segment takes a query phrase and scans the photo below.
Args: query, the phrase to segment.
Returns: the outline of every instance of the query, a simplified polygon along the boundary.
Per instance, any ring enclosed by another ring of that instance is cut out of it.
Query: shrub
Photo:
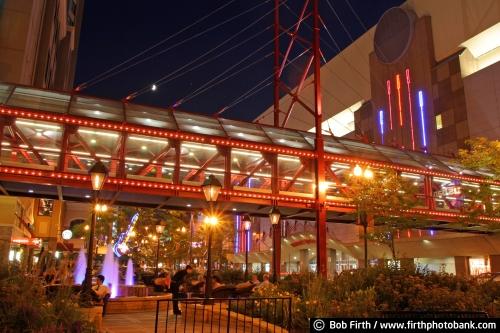
[[[10,275],[0,280],[0,326],[4,332],[90,332],[95,331],[95,327],[90,323],[84,320],[78,308],[76,300],[71,297],[68,291],[62,291],[49,301],[45,295],[45,291],[38,279],[30,276],[14,275]]]

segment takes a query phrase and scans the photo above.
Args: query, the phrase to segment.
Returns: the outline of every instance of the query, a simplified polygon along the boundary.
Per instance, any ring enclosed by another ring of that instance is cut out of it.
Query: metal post
[[[160,242],[160,235],[158,235],[157,242],[156,258],[155,271],[155,277],[158,277],[158,270],[159,258]]]
[[[83,302],[91,302],[92,275],[93,262],[94,250],[93,252],[94,246],[94,239],[96,220],[97,215],[95,210],[95,206],[98,201],[98,192],[93,190],[93,197],[92,212],[90,230],[88,245],[87,254],[87,264],[85,278],[83,288]]]
[[[318,0],[313,0],[313,45],[314,67],[314,83],[315,105],[315,125],[316,135],[315,139],[316,157],[316,185],[315,189],[316,195],[316,220],[317,272],[319,276],[327,277],[327,259],[326,236],[326,191],[323,187],[325,180],[325,172],[324,145],[322,133],[322,101],[320,75],[321,66],[320,49],[320,42],[319,9]]]
[[[245,238],[246,236],[245,243],[245,281],[249,280],[248,279],[248,252],[249,244],[248,245],[249,236],[248,238],[250,230],[245,230]]]
[[[190,214],[190,227],[189,225],[190,231],[190,238],[189,255],[189,262],[191,265],[192,261],[192,253],[193,235],[193,223],[194,215],[192,211]]]
[[[365,263],[364,264],[364,268],[367,269],[368,267],[368,250],[367,245],[368,247],[367,240],[367,215],[365,211],[361,212],[361,220],[360,222],[362,223],[364,232],[364,259]]]
[[[207,223],[209,230],[208,239],[208,244],[207,267],[205,287],[205,298],[207,299],[211,297],[212,291],[212,258],[211,254],[212,240],[213,229],[209,222],[208,225]],[[213,216],[213,202],[211,201],[209,203],[210,207],[209,211],[211,216]]]
[[[274,126],[279,128],[279,117],[280,87],[280,41],[279,34],[280,36],[279,17],[279,10],[280,0],[275,0],[274,19],[274,87]]]
[[[211,297],[212,289],[212,262],[211,253],[212,239],[212,235],[213,231],[211,226],[209,226],[208,245],[208,251],[207,266],[206,283],[205,294],[205,298],[209,298]]]
[[[277,223],[279,224],[273,224],[272,228],[273,234],[273,256],[272,260],[273,262],[272,266],[273,276],[273,282],[277,282],[279,278],[280,274],[280,253],[281,249],[280,228],[280,222]]]

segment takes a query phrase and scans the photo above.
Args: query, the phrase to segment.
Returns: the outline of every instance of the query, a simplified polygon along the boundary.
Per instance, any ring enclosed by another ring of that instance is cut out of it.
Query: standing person
[[[179,308],[177,299],[179,298],[179,290],[181,286],[185,281],[187,275],[191,273],[194,269],[189,265],[187,265],[184,270],[180,270],[174,274],[171,280],[171,284],[170,287],[174,301],[173,302],[173,309],[174,315],[181,315],[181,312]]]

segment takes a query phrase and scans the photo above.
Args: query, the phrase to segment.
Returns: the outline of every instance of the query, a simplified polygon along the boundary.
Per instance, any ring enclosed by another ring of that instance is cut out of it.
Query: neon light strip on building
[[[386,84],[387,88],[388,103],[389,117],[390,130],[393,130],[393,126],[392,111],[391,92],[391,87],[390,80],[387,80]]]
[[[383,110],[379,110],[379,121],[381,137],[381,143],[384,144],[384,123]]]
[[[398,98],[399,115],[399,119],[400,127],[403,127],[403,116],[402,112],[401,95],[401,89],[400,76],[398,73],[396,76],[396,86]]]
[[[412,149],[415,150],[415,140],[413,122],[412,106],[411,91],[411,87],[410,70],[407,68],[405,72],[407,85],[408,97],[409,108],[410,118],[411,140],[412,138]]]
[[[419,102],[421,121],[422,132],[422,136],[423,146],[426,147],[427,147],[426,133],[424,117],[424,111],[423,106],[424,108],[423,92],[420,90],[418,93]]]

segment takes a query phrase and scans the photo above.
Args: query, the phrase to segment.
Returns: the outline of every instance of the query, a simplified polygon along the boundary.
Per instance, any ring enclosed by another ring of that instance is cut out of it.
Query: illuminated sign
[[[33,239],[25,238],[14,238],[16,239],[12,239],[12,243],[36,247],[40,247],[42,243],[42,240],[39,238],[31,238]]]
[[[388,102],[389,118],[390,130],[393,130],[393,125],[392,112],[391,93],[391,87],[390,80],[387,80],[386,84],[387,88]]]
[[[384,144],[384,119],[383,110],[379,110],[379,123],[380,127],[381,139],[382,144]]]

